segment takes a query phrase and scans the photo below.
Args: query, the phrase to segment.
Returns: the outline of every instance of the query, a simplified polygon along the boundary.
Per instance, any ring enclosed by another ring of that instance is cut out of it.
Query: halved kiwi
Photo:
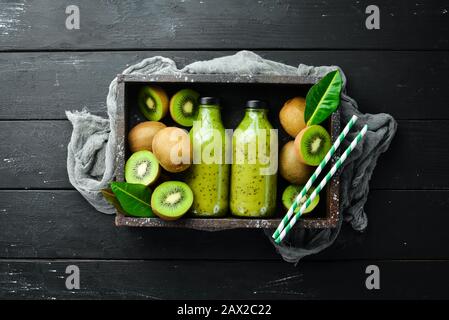
[[[162,88],[155,86],[145,86],[140,89],[138,96],[138,104],[139,108],[142,113],[148,120],[153,121],[158,121],[162,119],[166,114],[168,110],[168,96]]]
[[[282,195],[282,202],[287,211],[290,208],[298,194],[300,193],[304,186],[305,185],[289,185],[284,191]],[[294,212],[298,213],[301,207],[310,196],[314,190],[313,186],[300,201],[299,205],[297,207]],[[311,212],[317,205],[319,202],[319,195],[317,195],[307,208],[303,213],[303,214]]]
[[[152,152],[145,150],[144,150],[133,153],[127,161],[125,165],[125,178],[126,182],[147,185],[147,186],[156,181],[160,173],[160,167],[157,159]]]
[[[183,216],[190,208],[193,202],[193,193],[189,186],[185,183],[178,181],[168,181],[159,185],[154,191],[151,198],[151,206],[154,213],[164,220],[176,220]]]
[[[199,93],[193,90],[189,89],[182,89],[172,96],[170,103],[170,112],[171,116],[175,122],[183,126],[190,127],[193,125],[193,121],[196,119],[198,111],[198,103]]]
[[[299,159],[301,162],[308,165],[317,166],[322,160],[331,147],[331,139],[329,134],[323,126],[317,125],[314,125],[303,128],[295,138],[295,146],[298,151]]]

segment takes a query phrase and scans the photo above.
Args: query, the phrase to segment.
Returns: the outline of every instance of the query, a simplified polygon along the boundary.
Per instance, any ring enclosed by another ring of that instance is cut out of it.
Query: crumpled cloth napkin
[[[357,102],[347,95],[343,87],[340,106],[342,127],[346,124],[354,113],[359,119],[340,148],[344,150],[362,127],[367,123],[369,129],[364,139],[350,155],[341,171],[340,182],[341,194],[340,198],[341,216],[338,226],[333,229],[305,229],[296,225],[281,245],[275,244],[271,237],[274,230],[264,230],[267,236],[285,261],[296,263],[305,256],[318,253],[332,244],[339,233],[343,219],[351,224],[356,231],[364,231],[368,222],[364,207],[369,191],[369,182],[380,154],[387,150],[397,129],[397,123],[389,114],[362,114],[358,109]],[[98,211],[112,215],[115,209],[103,199],[100,190],[108,187],[115,175],[115,153],[117,149],[115,138],[115,122],[117,106],[117,84],[115,78],[110,84],[107,102],[108,120],[85,111],[65,111],[73,126],[73,131],[68,147],[67,168],[70,182]],[[266,74],[271,75],[301,75],[322,77],[337,66],[322,66],[316,67],[300,64],[298,68],[273,61],[267,60],[250,51],[241,51],[235,54],[206,61],[195,62],[179,70],[173,60],[159,56],[146,59],[124,70],[122,74],[213,74],[220,73],[246,75]],[[347,79],[341,69],[344,87]]]

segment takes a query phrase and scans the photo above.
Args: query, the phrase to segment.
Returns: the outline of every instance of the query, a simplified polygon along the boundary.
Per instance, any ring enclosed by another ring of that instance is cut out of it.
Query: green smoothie
[[[247,102],[247,107],[244,118],[235,131],[233,136],[232,147],[233,160],[231,174],[230,208],[233,215],[241,217],[271,217],[275,212],[276,207],[277,169],[277,133],[271,130],[273,128],[268,119],[266,105],[261,101],[253,100]],[[275,142],[275,147],[270,144],[270,140]]]
[[[186,182],[192,190],[194,197],[191,213],[195,216],[200,217],[218,217],[223,216],[228,212],[229,182],[230,165],[226,163],[226,139],[225,129],[222,123],[221,119],[219,103],[218,99],[209,97],[202,97],[200,101],[198,116],[190,132],[192,141],[193,157],[193,163],[188,170],[186,178]]]

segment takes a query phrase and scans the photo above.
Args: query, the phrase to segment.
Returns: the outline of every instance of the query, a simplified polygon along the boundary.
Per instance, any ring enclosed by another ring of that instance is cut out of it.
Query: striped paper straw
[[[296,198],[289,210],[280,223],[278,227],[272,236],[275,240],[277,238],[288,222],[296,209],[300,201],[306,194],[319,175],[322,171],[342,142],[358,118],[355,114],[352,117],[338,137],[330,149],[307,182],[301,191]]]
[[[275,240],[276,243],[280,243],[291,229],[302,214],[318,194],[330,180],[335,173],[341,166],[347,158],[367,132],[368,127],[369,126],[365,125],[348,147],[343,154],[336,162],[325,177],[322,180],[307,200],[301,207],[298,213],[293,216],[293,217],[285,227],[280,234]]]

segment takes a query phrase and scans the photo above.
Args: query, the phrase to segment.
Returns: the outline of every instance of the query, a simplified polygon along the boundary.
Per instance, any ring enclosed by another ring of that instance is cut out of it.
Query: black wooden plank
[[[448,49],[448,2],[444,0],[420,3],[380,0],[375,3],[380,8],[380,30],[369,30],[365,27],[366,9],[372,2],[344,0],[337,3],[312,1],[283,1],[267,0],[254,2],[250,0],[221,0],[218,8],[216,2],[196,0],[188,1],[114,2],[104,2],[80,0],[76,3],[80,10],[80,30],[66,30],[66,7],[74,3],[69,1],[38,0],[31,3],[22,1],[3,3],[0,30],[2,41],[1,50],[84,49],[154,49],[199,48],[203,49],[232,48],[258,48],[281,49],[327,48],[376,49],[380,48],[397,49]]]
[[[2,178],[0,181],[0,188],[73,188],[69,182],[66,168],[67,146],[71,133],[71,124],[67,121],[9,121],[7,122],[0,122],[0,129],[2,140],[0,147],[0,153],[2,156],[0,163],[0,174]]]
[[[0,161],[0,189],[12,189],[21,188],[38,189],[73,188],[68,180],[66,169],[66,146],[69,140],[71,132],[71,124],[67,121],[0,121],[0,135],[4,141],[0,145],[0,153],[2,157]],[[435,121],[415,121],[404,120],[399,122],[399,129],[390,149],[380,159],[371,184],[372,188],[391,189],[447,189],[449,178],[449,151],[444,139],[449,131],[449,120]]]
[[[447,189],[449,186],[449,150],[446,143],[449,130],[449,121],[414,121],[399,121],[397,134],[392,142],[388,151],[380,158],[371,182],[371,187],[376,188],[411,189],[438,189],[442,188]]]
[[[113,298],[162,299],[321,299],[449,299],[449,291],[447,290],[449,261],[360,261],[338,262],[312,262],[302,263],[297,267],[281,262],[242,262],[168,261],[89,261],[67,260],[58,261],[32,260],[0,260],[0,298],[55,299],[60,298],[77,299],[84,298],[107,299]],[[65,283],[67,275],[65,271],[68,265],[77,265],[80,271],[80,290],[66,290]],[[368,275],[364,272],[369,265],[377,265],[380,272],[380,290],[367,290],[365,282]]]
[[[344,224],[341,232],[333,246],[319,255],[319,259],[337,259],[341,258],[366,259],[445,259],[449,256],[449,249],[446,244],[449,240],[449,235],[444,230],[448,219],[447,214],[449,210],[449,191],[431,191],[427,190],[415,191],[409,191],[371,190],[365,208],[368,218],[368,226],[365,232],[361,233],[353,231],[349,225]]]
[[[97,212],[75,191],[0,191],[0,258],[67,258],[90,259],[100,257],[104,259],[191,259],[276,260],[280,259],[262,230],[232,230],[216,232],[176,229],[116,228],[112,217]],[[366,208],[369,219],[368,230],[362,234],[352,231],[349,227],[345,227],[334,245],[318,255],[307,258],[307,260],[388,259],[449,259],[449,235],[446,230],[449,220],[449,191],[382,191],[372,190]]]
[[[64,111],[80,109],[85,107],[95,113],[104,115],[105,103],[109,82],[128,65],[135,63],[149,56],[162,55],[173,58],[180,67],[197,60],[204,60],[234,53],[222,51],[156,51],[144,52],[31,53],[0,53],[0,67],[2,74],[0,81],[0,88],[8,88],[7,93],[0,95],[0,119],[65,119]],[[448,84],[449,58],[446,52],[324,51],[260,51],[263,57],[279,61],[296,66],[301,63],[312,65],[340,65],[348,76],[348,91],[359,103],[361,110],[370,113],[387,112],[399,119],[449,119],[449,109],[445,107],[449,97]]]

